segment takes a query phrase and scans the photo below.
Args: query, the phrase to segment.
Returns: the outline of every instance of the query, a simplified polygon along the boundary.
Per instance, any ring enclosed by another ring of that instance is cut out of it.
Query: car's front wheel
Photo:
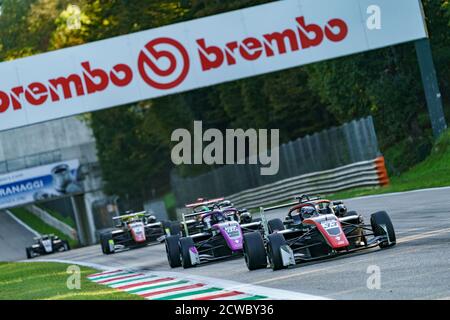
[[[251,232],[244,234],[243,239],[244,258],[247,266],[250,271],[260,269],[267,268],[267,256],[265,247],[263,239],[260,232]]]
[[[396,236],[393,224],[388,214],[384,211],[380,211],[372,214],[370,219],[373,232],[375,236],[384,236],[386,235],[388,239],[379,243],[380,248],[385,248],[393,246],[396,244]]]
[[[282,269],[287,268],[287,267],[283,265],[283,262],[281,254],[281,247],[286,244],[286,241],[283,235],[279,233],[273,233],[268,236],[267,252],[268,254],[269,260],[271,267],[274,271]]]
[[[182,237],[184,238],[180,238],[180,243],[181,263],[184,269],[185,268],[189,268],[193,267],[193,266],[190,255],[190,248],[194,247],[194,242],[192,238],[190,237]]]
[[[114,253],[114,242],[111,232],[105,232],[107,233],[102,233],[100,236],[100,242],[103,254],[110,254]]]
[[[165,245],[167,257],[170,267],[173,268],[180,267],[181,265],[180,250],[179,244],[180,236],[178,235],[171,235],[166,237],[165,241]]]

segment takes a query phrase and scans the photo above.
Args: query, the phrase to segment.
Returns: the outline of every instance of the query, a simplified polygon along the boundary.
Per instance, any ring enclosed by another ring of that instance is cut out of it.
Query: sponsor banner
[[[284,0],[231,12],[64,49],[0,64],[0,130],[8,129],[180,92],[329,59],[428,37],[419,0]]]
[[[71,160],[22,170],[0,175],[0,209],[18,206],[39,201],[51,200],[51,199],[75,194],[82,193],[83,189],[77,178],[80,164],[78,160]]]

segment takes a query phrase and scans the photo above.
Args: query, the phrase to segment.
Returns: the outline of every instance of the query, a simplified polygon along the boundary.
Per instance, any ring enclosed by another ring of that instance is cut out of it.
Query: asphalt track
[[[17,260],[26,259],[26,253],[25,248],[31,245],[36,234],[34,234],[19,224],[10,216],[4,211],[0,211],[0,261],[13,261]]]
[[[269,269],[249,272],[242,258],[204,265],[186,270],[169,268],[167,262],[163,245],[153,245],[145,248],[122,252],[111,255],[103,255],[98,245],[45,257],[105,265],[113,267],[141,269],[155,271],[173,271],[262,286],[299,292],[334,299],[450,299],[450,188],[443,188],[354,199],[346,201],[348,208],[362,213],[368,222],[370,213],[381,210],[387,211],[390,215],[397,232],[397,246],[383,250],[377,248],[359,253],[312,263],[301,264],[293,268],[274,272]],[[381,289],[369,289],[367,285],[369,271],[374,268],[380,268]],[[269,217],[284,217],[285,211],[280,209]]]

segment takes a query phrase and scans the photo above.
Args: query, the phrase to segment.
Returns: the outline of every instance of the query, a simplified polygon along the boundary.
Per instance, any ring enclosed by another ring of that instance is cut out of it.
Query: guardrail
[[[389,180],[385,165],[384,157],[379,157],[372,160],[359,162],[329,170],[311,173],[293,177],[270,184],[247,190],[231,195],[225,197],[233,202],[235,206],[250,208],[258,207],[263,204],[273,203],[290,199],[296,195],[307,193],[315,194],[328,193],[332,193],[352,188],[359,187],[382,186],[389,184]]]
[[[328,170],[301,175],[285,179],[269,184],[255,188],[250,189],[231,195],[225,196],[226,199],[231,200],[236,207],[243,208],[255,208],[273,203],[284,201],[291,199],[297,195],[309,193],[310,194],[317,194],[332,193],[357,187],[369,187],[384,186],[389,184],[389,179],[385,164],[384,156],[380,156],[372,160],[358,162],[351,164]],[[185,208],[181,208],[176,211],[180,219],[182,213],[190,211]]]

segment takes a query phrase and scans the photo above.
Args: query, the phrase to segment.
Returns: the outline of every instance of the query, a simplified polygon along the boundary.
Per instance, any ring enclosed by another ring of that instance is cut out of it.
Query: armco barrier
[[[250,208],[257,207],[261,205],[290,199],[296,195],[307,193],[317,194],[324,193],[332,193],[356,187],[384,186],[390,183],[385,166],[384,157],[379,157],[372,160],[359,162],[329,170],[302,175],[286,179],[267,185],[247,190],[231,195],[225,197],[230,200],[238,207],[245,207]]]

